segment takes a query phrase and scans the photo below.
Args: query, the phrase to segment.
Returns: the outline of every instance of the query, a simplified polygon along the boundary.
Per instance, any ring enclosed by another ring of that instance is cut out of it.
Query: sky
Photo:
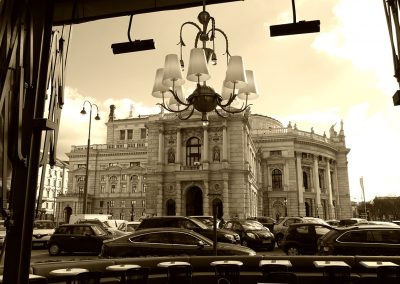
[[[297,21],[321,20],[321,32],[270,38],[269,26],[293,22],[291,0],[247,0],[207,6],[207,11],[216,19],[216,26],[228,35],[230,55],[242,55],[246,69],[254,70],[260,96],[251,108],[252,113],[270,116],[287,125],[289,121],[301,130],[308,131],[313,127],[315,133],[322,135],[333,125],[338,132],[342,120],[346,139],[346,145],[350,150],[348,162],[350,193],[352,201],[363,201],[360,178],[364,180],[365,197],[367,201],[379,196],[400,196],[399,172],[400,154],[396,149],[400,144],[400,107],[393,105],[392,96],[399,87],[395,79],[389,35],[382,0],[296,0]],[[133,16],[131,39],[155,39],[156,50],[114,55],[110,44],[128,41],[127,34],[129,17],[121,17],[74,25],[69,48],[66,78],[65,103],[62,114],[58,146],[58,158],[65,159],[72,145],[86,145],[88,132],[88,117],[80,114],[84,100],[88,100],[99,107],[100,121],[92,120],[91,144],[105,144],[109,105],[116,104],[116,119],[127,118],[132,107],[133,115],[159,113],[158,100],[151,95],[156,69],[163,67],[165,55],[172,53],[179,54],[179,32],[181,24],[187,21],[197,22],[197,16],[201,8],[196,8],[159,12]],[[225,44],[220,35],[216,42],[218,65],[209,68],[212,77],[208,82],[217,92],[221,90],[226,68]],[[187,65],[190,50],[193,46],[196,30],[190,26],[185,26],[183,36],[186,46],[183,55]],[[187,90],[194,89],[193,84],[187,81],[185,85]]]

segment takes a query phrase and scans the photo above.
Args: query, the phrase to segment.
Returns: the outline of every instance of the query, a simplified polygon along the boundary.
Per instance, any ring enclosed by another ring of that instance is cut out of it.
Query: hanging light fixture
[[[154,97],[163,99],[160,106],[170,112],[177,113],[179,118],[183,120],[189,119],[196,110],[202,114],[202,121],[208,122],[208,113],[214,111],[221,117],[226,118],[229,113],[239,113],[245,111],[252,104],[248,104],[248,100],[258,98],[256,83],[253,71],[244,69],[244,64],[241,56],[231,56],[228,49],[228,39],[225,33],[221,30],[215,27],[215,20],[205,9],[205,1],[203,1],[203,11],[199,13],[198,20],[202,26],[190,21],[182,24],[180,30],[180,58],[175,54],[168,54],[165,59],[164,68],[157,69],[152,94]],[[217,58],[215,50],[215,40],[217,32],[221,34],[225,40],[225,52],[227,59],[227,67],[225,81],[224,79],[221,94],[216,93],[213,88],[207,85],[205,82],[211,78],[208,68],[208,64],[210,60],[212,65],[217,65]],[[184,62],[182,58],[182,49],[185,45],[182,36],[182,30],[185,25],[191,25],[197,28],[194,48],[190,52],[189,64],[186,79],[197,84],[195,89],[192,94],[186,96],[183,87],[185,80],[182,73],[184,66]],[[202,43],[202,47],[197,47],[200,40]],[[207,43],[211,43],[212,48],[207,47]],[[211,21],[211,29],[207,28]]]

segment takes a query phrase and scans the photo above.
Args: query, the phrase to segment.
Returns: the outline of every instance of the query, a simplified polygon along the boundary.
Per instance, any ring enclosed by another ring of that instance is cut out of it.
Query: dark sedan
[[[285,253],[288,255],[313,254],[316,254],[318,250],[317,245],[318,239],[330,231],[333,227],[327,225],[315,223],[297,223],[289,225],[289,226],[286,232],[282,243],[282,247]]]
[[[273,233],[271,233],[269,229],[264,226],[259,222],[254,220],[242,220],[238,219],[236,220],[230,220],[225,223],[223,227],[225,229],[231,230],[239,234],[241,241],[242,245],[250,247],[255,249],[256,248],[262,249],[266,248],[268,250],[273,250],[275,246],[275,239]]]
[[[95,253],[99,253],[102,246],[104,240],[112,238],[108,233],[99,226],[94,224],[81,223],[83,224],[71,224],[61,225],[55,229],[55,231],[49,240],[48,249],[49,254],[53,256],[59,254],[64,251],[65,252],[74,252]]]
[[[180,228],[155,228],[139,230],[131,234],[116,238],[112,240],[104,241],[101,251],[100,256],[104,258],[121,257],[159,256],[172,256],[185,255],[208,256],[214,255],[213,242],[209,239],[191,230]],[[224,243],[217,243],[217,249],[218,255],[255,255],[256,253],[251,249],[239,245]]]

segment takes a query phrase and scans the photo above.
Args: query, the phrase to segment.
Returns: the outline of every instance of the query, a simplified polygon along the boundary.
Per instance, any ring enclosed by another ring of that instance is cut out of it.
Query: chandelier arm
[[[201,27],[197,24],[195,22],[189,21],[187,22],[186,22],[181,25],[180,32],[180,43],[179,41],[178,45],[185,46],[185,42],[184,44],[182,34],[183,32],[183,27],[188,24],[195,26],[198,30],[198,33],[201,33]]]
[[[224,107],[222,107],[220,108],[227,112],[233,114],[240,113],[244,111],[249,108],[252,104],[249,104],[245,106],[245,107],[238,110],[234,111],[229,110]]]
[[[215,111],[219,117],[220,116],[222,118],[228,118],[228,114],[227,116],[225,116],[219,112],[217,108],[216,107]]]
[[[186,103],[182,101],[181,100],[178,96],[175,91],[171,90],[168,90],[174,97],[179,104],[186,106],[190,106],[190,104],[188,103]]]
[[[178,115],[179,119],[184,120],[186,120],[190,118],[194,112],[194,107],[192,107],[191,111],[188,115],[187,117],[183,117],[182,114],[183,110],[178,113]],[[188,107],[185,109],[186,110]]]
[[[229,106],[234,100],[237,96],[238,95],[231,94],[231,95],[226,104],[217,103],[219,104],[217,105],[221,107],[221,108]]]
[[[157,105],[159,105],[166,110],[173,113],[180,113],[188,109],[189,107],[190,106],[186,106],[184,109],[180,110],[174,110],[170,108],[164,103],[157,103]]]
[[[224,55],[226,54],[227,58],[227,65],[229,61],[229,58],[231,55],[229,51],[229,41],[227,36],[224,31],[218,28],[215,28],[215,31],[217,31],[222,34],[225,39],[226,47],[226,49]]]

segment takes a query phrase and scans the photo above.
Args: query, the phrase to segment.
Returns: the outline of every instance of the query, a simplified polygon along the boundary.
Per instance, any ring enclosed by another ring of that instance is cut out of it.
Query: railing
[[[146,140],[140,140],[138,141],[132,141],[127,143],[107,144],[94,144],[90,145],[90,149],[95,150],[117,149],[139,149],[143,150],[148,148],[148,144]],[[87,145],[72,145],[71,148],[71,152],[85,151],[87,149]]]
[[[328,137],[324,136],[314,133],[300,130],[291,128],[270,128],[268,129],[259,129],[253,130],[251,131],[252,135],[265,136],[275,136],[286,135],[290,134],[296,136],[304,137],[309,139],[316,140],[320,142],[328,143],[330,140]]]

